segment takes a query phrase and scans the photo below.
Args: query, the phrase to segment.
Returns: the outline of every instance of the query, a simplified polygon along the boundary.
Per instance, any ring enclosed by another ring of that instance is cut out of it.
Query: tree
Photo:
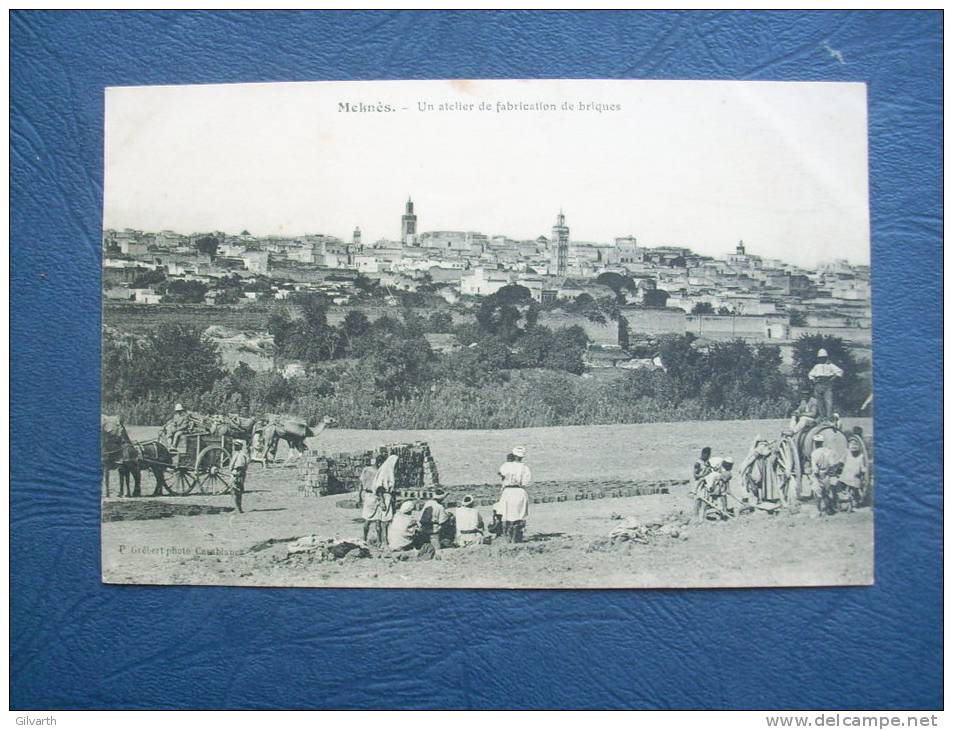
[[[519,284],[508,284],[489,297],[501,303],[514,305],[532,302],[532,295],[529,289]]]
[[[450,313],[442,310],[438,310],[431,313],[427,325],[427,331],[433,333],[450,333],[453,329],[453,319]]]
[[[196,247],[199,252],[207,255],[214,260],[216,256],[217,250],[220,244],[220,240],[215,235],[204,235],[196,239]]]
[[[807,326],[807,319],[805,313],[802,311],[793,309],[789,311],[789,325],[793,327],[803,327]]]
[[[692,308],[691,313],[697,315],[707,315],[714,314],[715,312],[713,305],[708,302],[696,302]]]
[[[281,357],[315,363],[331,359],[340,356],[343,350],[344,338],[341,332],[327,322],[327,305],[324,297],[317,295],[305,295],[297,299],[301,312],[301,318],[292,320],[286,312],[280,312],[272,315],[269,320],[268,330],[274,337],[276,351]]]
[[[417,313],[414,309],[408,307],[403,310],[402,315],[403,324],[406,331],[409,336],[416,337],[422,336],[427,330],[427,321]]]
[[[104,337],[103,358],[103,387],[105,400],[124,400],[165,397],[180,398],[187,394],[195,395],[208,390],[223,377],[222,362],[216,344],[196,328],[181,324],[171,324],[152,331],[143,338],[116,338],[108,334]]]
[[[602,272],[596,279],[596,283],[608,286],[615,293],[617,301],[624,301],[625,297],[624,291],[632,292],[636,291],[636,286],[634,281],[631,276],[620,274],[616,272]]]
[[[203,303],[206,295],[208,291],[208,287],[202,282],[190,280],[167,280],[158,286],[157,291],[163,295],[163,301],[174,303]]]
[[[643,304],[645,307],[656,308],[665,308],[670,294],[664,290],[658,289],[650,290],[648,289],[643,291]]]
[[[492,295],[483,298],[476,316],[477,322],[483,332],[498,337],[507,342],[512,342],[519,338],[524,332],[535,325],[538,318],[538,308],[527,288],[517,285],[509,285],[502,288]]]
[[[858,363],[846,341],[839,337],[819,334],[803,334],[794,342],[793,361],[793,375],[801,392],[808,392],[814,389],[808,375],[817,361],[817,352],[822,348],[826,350],[830,361],[843,369],[843,376],[835,381],[834,387],[835,409],[840,415],[854,415],[860,413],[860,407],[872,390],[872,385],[869,373],[865,373],[863,378]]]
[[[373,372],[377,388],[389,401],[408,397],[421,388],[431,379],[427,368],[433,352],[424,338],[402,338],[389,335],[375,340],[368,359]]]
[[[702,357],[698,350],[693,346],[694,336],[689,334],[683,335],[672,335],[661,337],[659,344],[659,355],[664,368],[673,379],[676,385],[679,397],[683,398],[695,396],[699,394],[702,381]]]
[[[350,310],[345,316],[341,326],[342,333],[347,343],[348,349],[350,349],[354,341],[363,337],[367,334],[370,329],[370,322],[365,314],[359,310]]]
[[[136,275],[131,284],[131,288],[138,289],[151,287],[155,285],[160,284],[166,280],[166,274],[164,269],[156,268],[158,269],[148,270]]]

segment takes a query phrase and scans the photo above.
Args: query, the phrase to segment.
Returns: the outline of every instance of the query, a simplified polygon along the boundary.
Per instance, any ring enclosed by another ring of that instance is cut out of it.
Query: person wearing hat
[[[464,547],[477,544],[482,544],[485,533],[485,527],[483,519],[475,504],[473,495],[465,495],[460,506],[455,511],[456,533],[456,542],[458,546]]]
[[[841,464],[832,450],[826,446],[823,434],[818,433],[813,436],[813,448],[810,458],[810,473],[812,477],[814,495],[819,514],[833,514],[836,509],[833,500],[834,494],[834,479],[839,471]]]
[[[241,441],[235,441],[233,452],[229,465],[232,476],[232,480],[231,489],[236,509],[239,513],[243,513],[242,504],[246,474],[249,461],[248,456]]]
[[[174,407],[174,412],[171,418],[164,426],[162,430],[168,435],[168,445],[170,449],[177,449],[182,435],[190,430],[191,418],[189,414],[181,403],[176,403]]]
[[[525,488],[531,483],[532,476],[529,468],[523,461],[526,455],[526,448],[517,445],[511,452],[512,459],[501,465],[498,472],[502,480],[502,492],[494,510],[499,514],[503,529],[503,536],[510,542],[522,542],[526,520],[529,513],[529,496]]]
[[[437,489],[433,493],[431,498],[425,502],[419,522],[422,538],[428,538],[435,552],[439,553],[442,547],[441,542],[442,534],[450,522],[451,516],[444,505],[447,495],[442,489]]]
[[[521,446],[515,446],[507,457],[507,461],[500,466],[498,473],[502,481],[503,488],[510,486],[527,487],[531,484],[532,475],[530,469],[524,462],[527,453],[525,447]]]
[[[813,427],[817,422],[820,412],[817,398],[806,388],[801,393],[802,397],[799,406],[793,411],[790,423],[790,434],[796,434],[807,428]]]
[[[734,463],[732,457],[716,457],[711,460],[715,468],[702,479],[697,489],[696,496],[694,522],[702,522],[712,504],[720,511],[719,518],[724,519],[727,512],[727,497]]]
[[[814,393],[817,398],[821,419],[831,420],[834,412],[833,395],[834,380],[843,376],[843,370],[829,360],[827,350],[822,348],[817,351],[817,362],[809,372],[808,377],[814,387]]]
[[[862,505],[866,500],[866,495],[868,479],[868,467],[867,460],[863,452],[863,445],[859,440],[852,438],[848,440],[848,453],[845,458],[843,468],[836,484],[838,492],[843,492],[848,498],[849,508],[852,512],[854,507]]]
[[[418,534],[417,523],[413,518],[414,500],[409,500],[402,503],[387,528],[387,541],[391,551],[404,551],[412,549],[416,546]]]

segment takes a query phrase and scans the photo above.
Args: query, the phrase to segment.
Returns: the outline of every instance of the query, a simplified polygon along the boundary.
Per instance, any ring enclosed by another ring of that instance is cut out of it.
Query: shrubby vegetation
[[[782,372],[779,348],[738,342],[712,343],[701,349],[690,335],[662,337],[657,349],[665,370],[630,370],[608,379],[585,376],[584,355],[589,340],[578,326],[553,330],[537,324],[538,308],[522,287],[504,287],[497,296],[484,298],[475,322],[457,324],[442,310],[425,318],[407,308],[399,317],[384,317],[371,323],[361,312],[351,311],[339,327],[328,324],[325,303],[316,297],[303,303],[303,317],[275,316],[269,324],[280,357],[308,362],[308,375],[289,379],[275,371],[256,373],[243,364],[230,373],[224,370],[214,343],[192,328],[176,325],[141,338],[106,333],[103,357],[104,410],[123,414],[129,423],[156,423],[168,417],[176,401],[200,412],[291,413],[314,420],[329,414],[344,428],[496,428],[714,419],[785,417],[792,409],[798,396],[796,386]],[[823,345],[846,371],[839,398],[843,415],[854,413],[869,392],[848,349],[840,339],[804,337],[796,346],[794,379],[803,385],[817,349]],[[432,332],[454,334],[461,346],[453,352],[433,353],[423,334]]]

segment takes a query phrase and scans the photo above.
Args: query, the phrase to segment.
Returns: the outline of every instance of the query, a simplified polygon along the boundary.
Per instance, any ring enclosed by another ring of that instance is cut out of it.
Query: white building
[[[460,285],[461,294],[468,295],[487,296],[495,293],[508,284],[512,283],[514,276],[511,272],[494,270],[488,271],[482,267],[477,267],[461,278]]]

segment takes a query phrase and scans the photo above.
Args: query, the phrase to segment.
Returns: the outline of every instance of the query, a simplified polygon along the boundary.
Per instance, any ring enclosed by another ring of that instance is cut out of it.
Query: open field
[[[819,519],[809,504],[795,514],[743,516],[731,522],[682,527],[678,538],[658,537],[645,544],[607,542],[609,532],[628,518],[650,523],[689,509],[686,486],[676,486],[666,494],[532,505],[525,543],[444,550],[439,561],[402,561],[392,557],[317,562],[287,554],[287,540],[309,535],[358,541],[361,533],[358,511],[335,506],[342,496],[313,497],[298,488],[296,468],[284,466],[263,470],[255,464],[248,476],[244,515],[230,511],[230,496],[122,500],[141,504],[141,519],[125,519],[103,523],[102,558],[104,581],[117,582],[298,586],[555,587],[657,587],[866,584],[873,581],[873,519],[871,509]],[[506,431],[373,431],[329,430],[309,445],[327,452],[362,450],[387,442],[428,440],[446,486],[494,482],[496,469],[512,445],[524,444],[536,481],[592,482],[685,479],[701,446],[712,445],[715,455],[743,458],[756,434],[775,436],[783,425],[776,420],[523,429]],[[133,439],[151,438],[156,428],[129,427]],[[106,509],[127,511],[138,507],[109,500]],[[850,421],[871,431],[869,418]],[[145,475],[144,492],[151,492],[152,477]]]

